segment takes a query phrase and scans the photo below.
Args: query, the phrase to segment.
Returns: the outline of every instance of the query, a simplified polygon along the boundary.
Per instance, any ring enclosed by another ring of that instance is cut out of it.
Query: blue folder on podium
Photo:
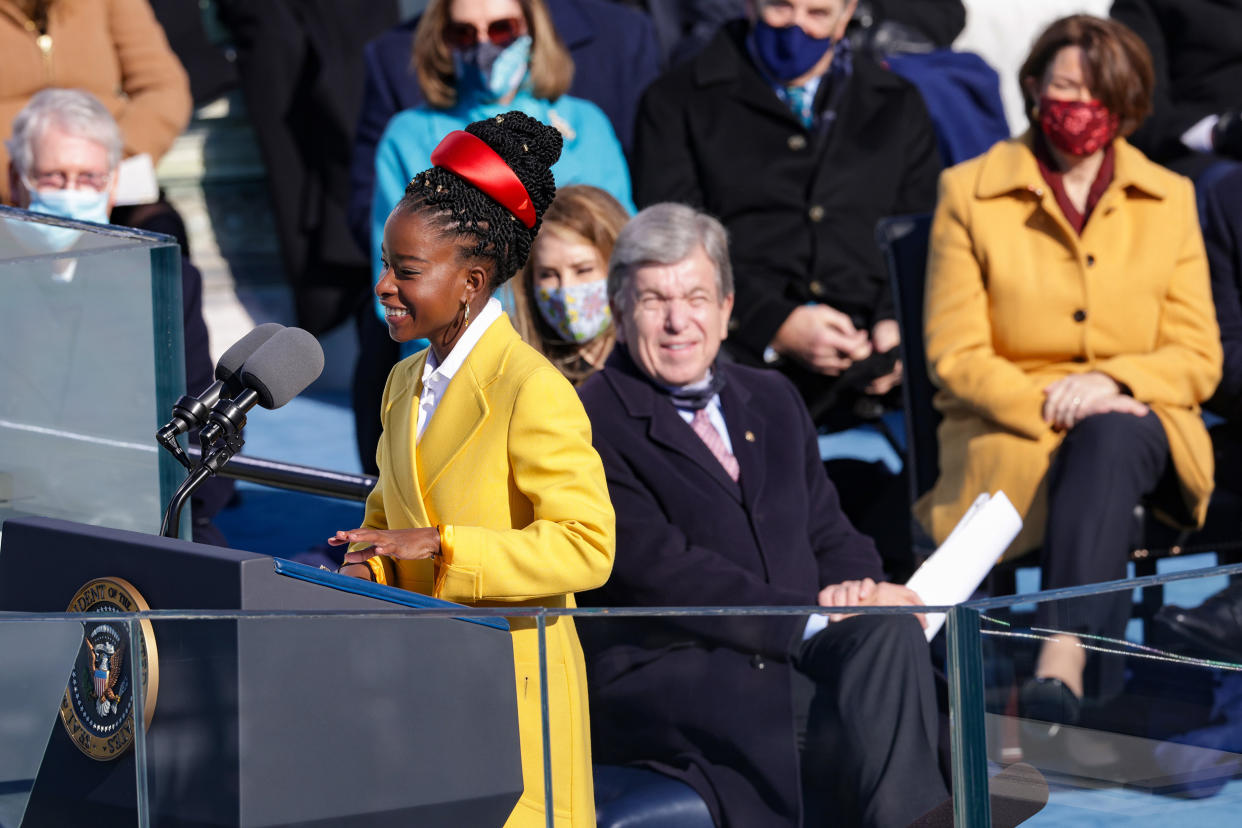
[[[523,790],[511,636],[503,618],[434,617],[375,611],[406,607],[462,609],[458,605],[269,556],[47,518],[6,520],[0,540],[0,612],[64,612],[83,585],[100,578],[122,579],[132,585],[153,610],[191,610],[193,617],[152,619],[159,687],[145,741],[145,786],[152,825],[168,826],[442,826],[446,828],[502,826]],[[50,734],[25,809],[26,825],[134,826],[139,799],[134,749],[105,762],[84,754],[55,715],[64,683],[50,699],[47,692],[0,712],[0,731],[22,716],[54,719],[39,725]],[[56,667],[68,678],[73,662]]]
[[[350,576],[337,573],[322,567],[314,567],[283,558],[274,558],[275,571],[280,574],[352,594],[411,608],[422,609],[445,609],[462,608],[458,604],[387,585],[379,584]],[[454,619],[478,624],[506,631],[510,629],[507,620],[499,617],[458,617]]]

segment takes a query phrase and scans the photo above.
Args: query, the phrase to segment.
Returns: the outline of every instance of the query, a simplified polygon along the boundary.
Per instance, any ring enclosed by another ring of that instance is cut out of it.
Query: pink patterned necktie
[[[691,423],[693,429],[720,463],[726,472],[734,482],[738,482],[740,471],[738,461],[725,445],[721,436],[712,423],[705,407],[698,409],[695,413]]]

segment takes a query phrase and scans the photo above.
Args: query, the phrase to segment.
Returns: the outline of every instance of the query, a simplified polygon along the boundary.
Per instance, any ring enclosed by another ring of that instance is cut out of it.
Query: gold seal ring
[[[93,759],[103,761],[117,759],[133,745],[136,694],[131,684],[133,658],[138,657],[143,699],[141,714],[146,727],[150,727],[155,707],[159,681],[158,656],[151,620],[139,620],[141,652],[129,653],[128,622],[113,621],[111,614],[149,611],[149,606],[132,583],[118,577],[96,578],[82,586],[73,597],[66,611],[83,614],[83,640],[61,704],[60,717],[68,735],[78,749]]]

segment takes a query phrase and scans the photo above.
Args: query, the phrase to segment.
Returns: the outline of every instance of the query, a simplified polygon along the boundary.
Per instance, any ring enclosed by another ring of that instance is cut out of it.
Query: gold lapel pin
[[[744,435],[745,440],[752,443],[755,442],[755,434],[751,431],[747,430]]]

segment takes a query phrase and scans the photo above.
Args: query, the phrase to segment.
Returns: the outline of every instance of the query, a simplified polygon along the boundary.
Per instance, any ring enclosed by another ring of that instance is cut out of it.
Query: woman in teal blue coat
[[[379,275],[379,252],[384,222],[414,174],[430,165],[430,153],[445,135],[468,124],[516,109],[558,129],[565,140],[561,158],[552,169],[558,186],[589,183],[607,191],[633,212],[628,170],[621,146],[606,115],[594,104],[565,94],[573,77],[573,61],[553,27],[543,0],[431,0],[415,32],[414,68],[427,103],[392,117],[376,150],[376,184],[372,201],[371,244],[374,279]],[[420,349],[425,343],[403,343],[403,357]]]

